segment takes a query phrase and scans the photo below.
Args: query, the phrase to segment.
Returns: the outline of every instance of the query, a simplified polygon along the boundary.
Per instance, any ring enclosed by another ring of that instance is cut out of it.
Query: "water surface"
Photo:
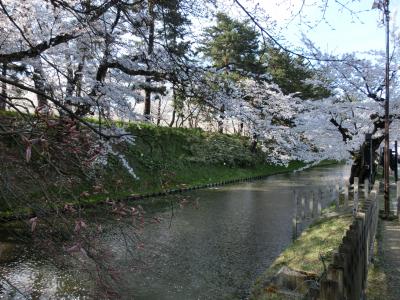
[[[127,238],[130,228],[119,225],[108,227],[102,238],[102,243],[110,248],[113,253],[114,265],[121,273],[122,279],[118,287],[121,299],[246,299],[252,283],[274,260],[286,246],[290,244],[292,235],[292,219],[294,212],[293,190],[309,191],[318,190],[339,181],[348,175],[349,168],[345,165],[333,167],[320,167],[300,172],[273,176],[263,180],[197,191],[185,194],[180,206],[175,206],[173,213],[169,210],[156,214],[158,222],[146,225],[141,233],[133,240]],[[35,289],[37,294],[36,299],[63,298],[79,299],[71,292],[71,281],[67,292],[59,287],[65,287],[69,279],[67,273],[40,263],[40,259],[27,255],[22,255],[13,260],[3,262],[0,271],[4,277],[25,289],[30,285],[35,285],[38,276],[42,279]],[[0,295],[8,293],[10,288],[6,284]],[[13,298],[19,298],[15,292]],[[23,253],[29,252],[26,248]]]

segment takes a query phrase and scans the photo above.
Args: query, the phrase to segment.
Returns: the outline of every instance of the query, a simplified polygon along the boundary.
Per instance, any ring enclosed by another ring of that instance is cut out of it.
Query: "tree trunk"
[[[33,78],[35,89],[36,89],[44,94],[47,94],[44,71],[43,70],[42,63],[40,58],[38,58],[35,63],[33,69],[34,73],[33,74]],[[47,106],[48,102],[47,98],[46,98],[41,95],[37,95],[38,107],[40,107]]]
[[[160,96],[159,100],[157,112],[157,126],[159,126],[161,121],[161,98]]]
[[[153,52],[154,48],[154,30],[155,26],[154,21],[155,23],[154,8],[154,4],[153,0],[149,0],[148,5],[148,13],[150,18],[149,23],[148,49],[147,53],[149,57]],[[151,83],[151,79],[150,78],[146,78],[145,100],[144,105],[144,115],[146,120],[149,121],[151,120],[151,91],[150,87]],[[149,65],[147,69],[150,69]]]
[[[239,132],[238,130],[239,135],[242,135],[243,133],[244,124],[242,121],[239,125]]]
[[[225,118],[224,114],[225,110],[225,106],[223,104],[220,109],[220,113],[218,123],[218,131],[219,133],[223,133],[224,118]]]
[[[176,115],[176,111],[174,107],[172,114],[172,118],[170,124],[169,122],[169,127],[173,127],[175,120]]]
[[[72,66],[70,64],[67,69],[67,77],[66,94],[66,98],[72,97],[75,88],[74,79],[74,74]]]
[[[176,116],[177,100],[176,92],[176,88],[175,84],[173,84],[172,91],[172,98],[173,102],[172,106],[173,106],[172,118],[169,124],[169,127],[173,127],[175,120]]]
[[[7,91],[7,87],[6,83],[2,82],[1,86],[0,101],[0,110],[5,110],[6,108]],[[7,73],[7,64],[5,63],[3,63],[2,70],[2,76],[5,77],[6,77]]]
[[[250,147],[250,151],[253,153],[255,153],[257,148],[258,141],[258,137],[255,133],[253,136],[253,139]]]
[[[361,146],[359,152],[355,153],[353,163],[351,168],[351,172],[349,180],[349,183],[352,184],[354,183],[354,178],[357,177],[359,178],[359,182],[364,182],[365,179],[369,179],[370,170],[367,162],[369,161],[369,153],[370,151],[368,142],[364,142]],[[379,155],[378,150],[382,141],[383,141],[384,137],[382,136],[372,140],[372,146],[373,174],[372,178],[374,182],[374,180],[378,163],[378,157]]]
[[[183,115],[181,118],[181,121],[178,127],[180,128],[184,127],[184,125],[185,119]]]
[[[175,122],[175,127],[178,128],[178,124],[180,116],[180,114],[178,114],[178,115]]]

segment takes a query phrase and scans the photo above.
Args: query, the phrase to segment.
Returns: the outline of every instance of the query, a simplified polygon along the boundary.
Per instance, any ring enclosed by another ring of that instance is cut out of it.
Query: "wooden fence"
[[[305,191],[300,189],[293,191],[294,201],[294,212],[292,220],[292,226],[293,240],[297,239],[299,233],[300,233],[312,223],[312,221],[320,217],[323,209],[335,202],[336,208],[339,208],[339,201],[340,195],[345,188],[340,186],[339,182],[331,182],[322,187]]]
[[[297,239],[299,233],[300,233],[312,223],[312,221],[320,217],[322,213],[322,210],[334,203],[336,212],[339,213],[344,213],[352,211],[354,216],[356,215],[359,210],[359,201],[368,198],[369,192],[369,184],[367,180],[364,183],[359,185],[359,179],[355,177],[353,185],[348,185],[348,183],[336,181],[328,182],[325,185],[318,188],[311,188],[311,191],[307,189],[306,191],[299,189],[293,191],[294,201],[294,211],[292,221],[292,238],[293,240]],[[359,193],[360,189],[363,193]]]
[[[357,300],[362,299],[366,285],[368,266],[373,254],[373,249],[378,219],[379,209],[379,205],[377,199],[377,195],[379,188],[379,183],[376,183],[366,199],[355,214],[354,220],[342,241],[337,252],[333,256],[333,261],[328,267],[325,276],[321,279],[320,286],[320,300]]]

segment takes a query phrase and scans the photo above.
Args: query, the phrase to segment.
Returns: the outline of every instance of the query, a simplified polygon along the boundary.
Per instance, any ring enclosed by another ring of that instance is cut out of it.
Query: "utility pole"
[[[373,9],[377,8],[383,11],[383,22],[385,23],[386,35],[386,57],[385,80],[385,99],[384,108],[385,112],[384,123],[384,183],[384,211],[385,217],[388,217],[390,212],[389,182],[389,167],[390,163],[389,142],[389,124],[390,126],[389,117],[389,80],[390,82],[389,73],[390,64],[389,57],[390,59],[389,46],[389,25],[390,17],[389,4],[389,0],[374,0],[372,8]]]
[[[389,182],[389,166],[390,162],[389,149],[389,124],[390,126],[389,117],[389,70],[390,66],[389,57],[389,22],[390,18],[389,5],[389,0],[383,0],[384,21],[386,26],[386,57],[385,80],[385,103],[384,107],[385,111],[385,117],[384,121],[385,125],[384,132],[385,150],[384,155],[384,206],[385,216],[388,217],[390,212]]]
[[[398,148],[398,143],[396,139],[395,144],[395,161],[394,165],[395,181],[397,185],[398,177],[398,151],[397,146]]]
[[[372,135],[371,133],[367,133],[365,136],[365,144],[368,145],[368,149],[367,147],[369,153],[364,155],[368,155],[369,159],[368,162],[369,162],[368,166],[369,170],[369,181],[371,188],[374,182],[373,177],[373,159],[372,140]]]

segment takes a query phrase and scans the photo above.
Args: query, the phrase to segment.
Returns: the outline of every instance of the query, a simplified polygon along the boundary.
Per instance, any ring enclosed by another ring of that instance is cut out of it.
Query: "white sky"
[[[335,53],[336,54],[348,52],[361,52],[371,50],[383,50],[385,45],[385,31],[382,25],[382,12],[377,9],[372,10],[373,0],[328,0],[328,6],[325,13],[325,18],[323,18],[323,11],[321,7],[322,0],[305,0],[301,16],[294,16],[300,10],[303,0],[242,0],[241,3],[250,9],[256,6],[262,7],[271,18],[276,21],[276,26],[269,28],[282,36],[281,40],[286,45],[294,47],[301,46],[301,37],[303,33],[325,52]],[[400,7],[400,0],[390,0],[390,8],[392,13],[391,24],[399,24],[396,17],[398,8]],[[232,5],[230,11],[228,8],[228,14],[234,14],[239,7]],[[345,4],[346,8],[342,7],[339,3]],[[350,10],[356,13],[351,14]],[[312,25],[311,29],[308,25]]]

